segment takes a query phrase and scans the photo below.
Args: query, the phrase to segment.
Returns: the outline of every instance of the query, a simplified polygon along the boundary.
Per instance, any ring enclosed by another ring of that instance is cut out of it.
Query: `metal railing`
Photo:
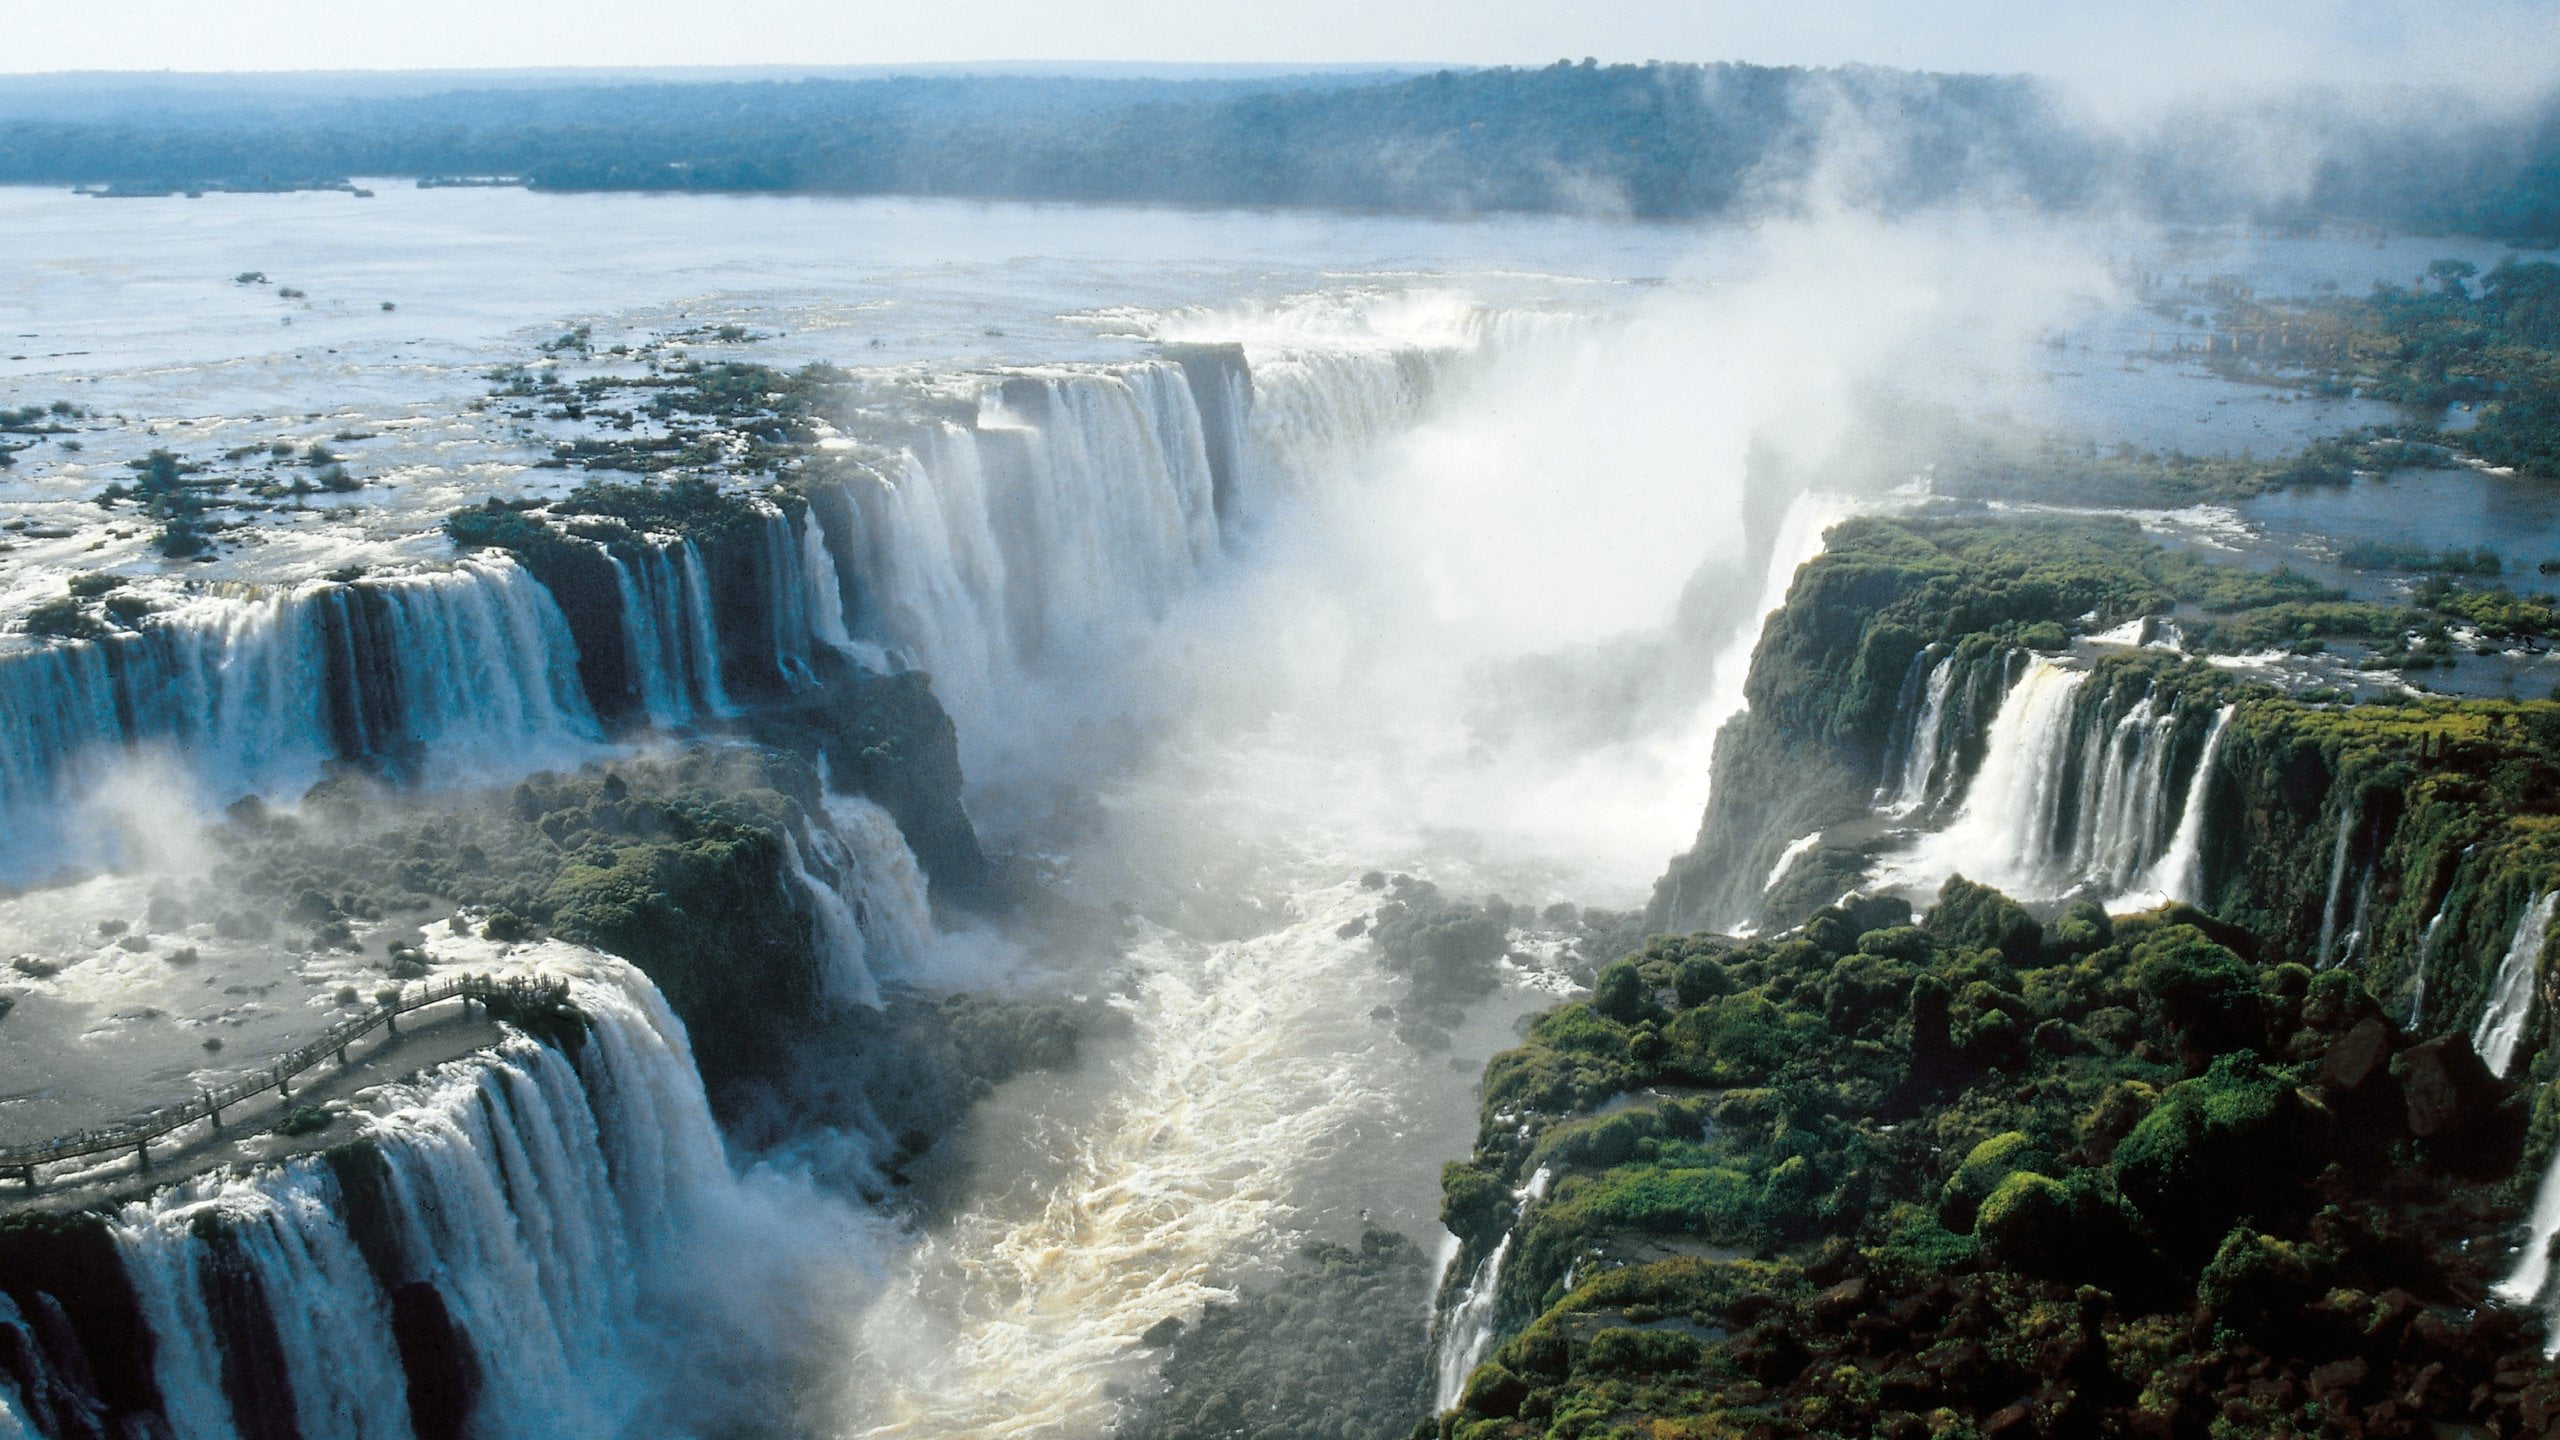
[[[343,1065],[349,1045],[379,1027],[397,1036],[397,1016],[455,998],[509,1006],[517,1011],[569,1012],[567,980],[493,979],[481,976],[464,976],[401,992],[363,1015],[333,1025],[312,1042],[280,1056],[261,1071],[112,1125],[97,1127],[35,1143],[0,1146],[0,1173],[14,1173],[31,1189],[36,1185],[35,1166],[129,1148],[149,1167],[148,1142],[201,1119],[221,1130],[221,1111],[272,1088],[289,1101],[293,1078],[334,1056]]]

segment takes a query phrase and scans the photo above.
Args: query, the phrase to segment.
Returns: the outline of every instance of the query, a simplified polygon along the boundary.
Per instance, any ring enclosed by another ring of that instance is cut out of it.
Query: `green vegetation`
[[[2359,472],[2382,473],[2451,461],[2446,450],[2390,434],[2354,434],[2315,441],[2297,455],[2269,460],[2161,454],[2123,443],[2105,450],[2086,442],[2022,439],[2009,431],[1967,424],[1944,415],[1922,416],[1927,452],[1936,457],[1933,490],[1947,497],[2018,500],[2091,506],[2176,508],[2204,503],[2228,503],[2279,489],[2349,484]]]
[[[591,421],[620,433],[555,443],[544,466],[651,475],[680,471],[726,475],[787,473],[818,437],[814,418],[819,398],[846,377],[833,366],[819,362],[788,373],[758,364],[726,361],[707,363],[681,356],[652,373],[591,376],[569,385],[553,368],[536,373],[520,367],[499,371],[496,403],[525,400],[552,407],[543,413],[555,420]],[[748,337],[733,325],[707,337],[716,343],[735,343]],[[529,420],[538,412],[521,404],[511,413]]]
[[[2458,575],[2497,576],[2504,566],[2496,552],[2485,548],[2440,551],[2372,542],[2358,542],[2343,547],[2340,561],[2353,568]]]
[[[227,891],[265,902],[245,907],[232,929],[253,929],[262,914],[283,919],[289,947],[352,948],[351,923],[460,905],[478,911],[491,939],[522,939],[541,929],[621,954],[645,970],[689,1023],[706,1077],[728,1079],[766,1063],[791,1015],[816,1008],[818,968],[804,922],[783,880],[782,835],[815,797],[814,776],[784,756],[701,749],[662,765],[626,764],[573,776],[538,776],[517,786],[505,804],[425,808],[380,802],[361,781],[340,782],[319,792],[315,817],[299,820],[245,810],[225,833],[230,854],[217,882]]]
[[[1553,1188],[1521,1218],[1501,1288],[1502,1341],[1456,1410],[1419,1432],[1458,1437],[2410,1434],[2439,1418],[2513,1428],[2520,1407],[2560,1400],[2560,1381],[2515,1313],[2471,1307],[2502,1257],[2468,1243],[2516,1198],[2499,1187],[2525,1139],[2525,1106],[2507,1102],[2457,1039],[2424,1044],[2393,1029],[2355,974],[2252,960],[2253,938],[2183,906],[2114,919],[2083,905],[2042,926],[2004,897],[1955,879],[1923,917],[1890,899],[1822,909],[1795,932],[1761,940],[1660,936],[1610,970],[1592,1001],[1560,1007],[1489,1069],[1478,1153],[1447,1174],[1448,1222],[1481,1257],[1511,1221],[1502,1197],[1544,1168]]]
[[[1916,923],[1899,900],[1862,898],[1777,913],[1799,927],[1745,942],[1707,934],[1654,936],[1487,1068],[1479,1152],[1445,1177],[1446,1220],[1479,1258],[1509,1232],[1499,1348],[1439,1432],[1452,1436],[2412,1435],[2438,1423],[2530,1434],[2560,1410],[2560,1374],[2540,1360],[2539,1321],[2482,1299],[2511,1262],[2501,1247],[2560,1142],[2560,1064],[2547,1005],[2531,1011],[2512,1083],[2490,1076],[2466,1040],[2521,916],[2560,870],[2560,704],[2282,691],[2170,652],[2113,648],[2084,658],[2078,725],[2107,725],[2143,696],[2179,718],[2175,753],[2193,755],[2208,715],[2231,712],[2207,785],[2203,905],[2114,918],[2088,902],[2041,915],[1959,877]],[[1761,636],[1745,719],[1719,738],[1717,767],[1763,765],[1785,785],[1719,785],[1699,844],[1657,891],[1656,925],[1748,900],[1787,837],[1864,814],[1916,658],[1958,666],[1948,703],[1961,766],[2023,651],[2135,615],[2169,615],[2206,650],[2368,640],[2379,664],[2412,664],[2467,630],[2492,643],[2551,633],[2552,605],[2481,582],[2478,557],[2432,557],[2405,608],[2354,605],[2302,575],[2210,564],[2102,520],[1927,515],[1844,524]],[[1814,901],[1856,886],[1864,856],[1825,845],[1806,858]],[[1510,1196],[1541,1167],[1552,1186],[1516,1217]]]
[[[2438,260],[2430,268],[2433,287],[2380,287],[2361,307],[2378,329],[2375,392],[2426,412],[2457,403],[2479,406],[2476,426],[2447,439],[2488,462],[2546,478],[2560,478],[2560,265],[2547,261],[2517,262],[2510,257],[2482,277],[2468,261]]]
[[[2446,572],[2425,576],[2402,605],[2353,600],[2296,571],[2223,564],[2154,542],[2132,522],[2108,517],[1929,514],[1859,518],[1833,528],[1825,552],[1801,570],[1786,605],[1764,629],[1748,683],[1749,713],[1717,740],[1719,774],[1787,774],[1786,786],[1721,786],[1713,793],[1698,848],[1674,862],[1647,917],[1655,929],[1742,922],[1764,914],[1783,923],[1858,882],[1862,857],[1824,849],[1807,858],[1764,903],[1759,887],[1789,840],[1864,815],[1891,744],[1914,659],[1933,645],[1959,667],[1953,698],[1960,767],[1970,771],[2020,650],[2054,651],[2074,635],[2153,615],[2176,623],[2187,649],[2198,654],[2345,651],[2340,668],[2417,672],[2447,662],[2463,642],[2485,650],[2538,642],[2560,630],[2553,600]],[[2524,742],[2543,733],[2537,707],[2368,702],[2348,710],[2319,708],[2347,697],[2306,693],[2294,704],[2208,664],[2151,651],[2109,653],[2081,702],[2091,712],[2150,687],[2190,716],[2246,699],[2223,760],[2246,777],[2229,803],[2249,814],[2256,864],[2297,868],[2314,888],[2325,882],[2335,807],[2329,778],[2381,759],[2347,760],[2384,735],[2394,759],[2420,769],[2452,764],[2478,779],[2508,777],[2461,804],[2462,815],[2541,813],[2540,759]],[[2287,888],[2289,909],[2233,915],[2284,944],[2321,931],[2317,893],[2305,902]],[[2462,741],[2491,715],[2523,723],[2517,741],[2479,750]],[[2274,875],[2251,879],[2250,895],[2277,894]]]
[[[348,777],[323,784],[295,817],[243,801],[217,835],[218,863],[206,884],[154,899],[155,922],[174,926],[197,914],[230,939],[369,953],[358,926],[392,921],[381,965],[395,979],[434,975],[442,937],[467,928],[507,943],[554,936],[615,952],[648,974],[684,1021],[708,1088],[738,1144],[776,1145],[807,1125],[838,1125],[886,1135],[896,1143],[886,1174],[844,1177],[861,1188],[892,1181],[995,1084],[1024,1070],[1072,1066],[1084,1037],[1118,1025],[1107,1006],[967,995],[930,999],[893,992],[885,1010],[832,1010],[819,1002],[821,966],[806,908],[787,877],[782,836],[818,802],[815,773],[806,761],[782,751],[731,744],[533,778],[506,791],[421,803]]]

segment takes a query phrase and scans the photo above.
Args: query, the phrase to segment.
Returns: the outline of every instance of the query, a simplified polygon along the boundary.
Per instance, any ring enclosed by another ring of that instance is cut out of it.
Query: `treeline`
[[[1573,212],[1677,219],[1784,208],[1816,181],[1855,203],[1887,209],[1993,197],[2060,209],[2113,204],[2184,218],[2326,219],[2524,237],[2560,236],[2560,104],[2503,117],[2451,102],[2379,106],[2337,95],[2300,95],[2185,115],[2140,132],[2098,126],[2029,78],[1721,65],[1600,66],[1590,64],[1384,77],[1179,82],[1017,77],[931,77],[483,89],[387,99],[154,109],[145,92],[106,119],[96,104],[0,121],[0,182],[79,183],[159,190],[373,176],[507,175],[542,188],[883,193],[1044,200],[1305,206],[1412,213]]]

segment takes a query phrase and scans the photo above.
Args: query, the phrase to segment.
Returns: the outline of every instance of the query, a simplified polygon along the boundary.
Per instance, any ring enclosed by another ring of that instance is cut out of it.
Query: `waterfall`
[[[573,981],[573,999],[591,1022],[576,1060],[523,1036],[386,1091],[360,1122],[373,1158],[305,1157],[243,1173],[216,1172],[122,1207],[109,1226],[154,1341],[153,1374],[177,1440],[231,1440],[292,1430],[306,1437],[409,1437],[412,1382],[403,1340],[425,1314],[456,1337],[477,1396],[469,1428],[474,1435],[538,1437],[621,1433],[663,1375],[639,1341],[648,1278],[697,1243],[695,1217],[735,1187],[680,1029],[653,988],[628,969],[595,956],[595,971]]]
[[[2509,1069],[2531,1013],[2537,987],[2539,964],[2560,891],[2540,893],[2525,909],[2493,981],[2490,998],[2472,1034],[2473,1045],[2492,1073],[2503,1077]]]
[[[1832,526],[1854,512],[1844,497],[1806,490],[1792,497],[1765,562],[1758,598],[1723,640],[1712,661],[1706,697],[1688,724],[1689,750],[1703,760],[1711,760],[1715,739],[1729,722],[1747,710],[1750,661],[1770,615],[1782,608],[1800,568],[1822,552],[1825,535]],[[1690,803],[1703,806],[1715,783],[1711,764],[1703,764],[1683,782],[1682,791],[1696,797]],[[1712,923],[1708,917],[1688,916],[1675,905],[1672,918],[1679,923]]]
[[[1490,1349],[1494,1336],[1501,1272],[1514,1236],[1508,1229],[1492,1252],[1480,1263],[1442,1325],[1435,1358],[1435,1410],[1445,1411],[1457,1405],[1468,1377]],[[1514,1227],[1530,1206],[1544,1197],[1552,1172],[1542,1165],[1523,1188],[1515,1192]]]
[[[2349,927],[2341,943],[2340,964],[2352,964],[2361,957],[2367,939],[2372,895],[2377,876],[2377,867],[2369,863],[2363,870],[2357,889],[2355,902],[2351,910]]]
[[[308,1164],[248,1179],[218,1173],[125,1209],[111,1225],[155,1339],[155,1358],[173,1427],[182,1438],[278,1433],[284,1418],[303,1436],[407,1437],[410,1432],[402,1377],[385,1299],[340,1216],[325,1168]]]
[[[726,690],[708,575],[695,542],[689,537],[681,540],[676,548],[685,626],[689,637],[689,672],[701,707],[716,715],[734,715],[737,711]]]
[[[432,760],[477,771],[520,767],[527,751],[564,753],[578,740],[594,738],[598,731],[576,671],[577,654],[564,617],[543,587],[512,561],[473,557],[449,571],[386,579],[368,585],[363,592],[382,603],[389,652],[379,658],[382,668],[394,678],[401,732],[406,741],[426,746]]]
[[[1916,704],[1905,707],[1910,719],[1888,760],[1885,784],[1879,787],[1880,804],[1888,813],[1899,816],[1924,810],[1933,798],[1932,789],[1938,782],[1948,702],[1957,671],[1953,653],[1940,654],[1922,678],[1920,666],[1942,647],[1932,646],[1915,657],[1913,673],[1905,685],[1918,681]]]
[[[946,420],[921,426],[898,456],[844,482],[858,525],[851,539],[882,642],[918,658],[968,733],[996,733],[997,697],[1014,692],[1021,677],[1108,651],[1151,623],[1196,584],[1220,549],[1214,482],[1199,417],[1181,366],[1162,361],[1112,370],[1006,375],[979,395],[973,423]]]
[[[1507,1232],[1493,1251],[1479,1265],[1448,1316],[1436,1361],[1435,1410],[1452,1409],[1461,1397],[1466,1380],[1492,1343],[1500,1273],[1513,1237]]]
[[[878,645],[855,640],[848,628],[844,610],[842,585],[819,508],[814,503],[808,507],[801,536],[802,554],[801,568],[808,588],[807,612],[813,637],[820,643],[875,672],[887,672],[893,667],[885,651]]]
[[[869,959],[868,945],[856,912],[835,888],[820,881],[807,869],[796,841],[786,830],[783,837],[787,874],[810,900],[820,948],[828,961],[821,990],[831,1002],[879,1007],[881,993]]]
[[[1197,417],[1178,367],[1155,363],[1105,376],[1015,376],[984,396],[976,433],[982,462],[1009,503],[994,532],[1006,560],[1008,625],[1019,653],[1031,659],[1055,647],[1078,652],[1119,639],[1134,622],[1150,619],[1192,582],[1217,545],[1212,482]]]
[[[0,1440],[105,1436],[105,1407],[67,1316],[54,1296],[36,1291],[30,1302],[36,1313],[29,1316],[9,1294],[0,1291]]]
[[[26,645],[0,653],[0,779],[1,879],[106,857],[66,847],[61,809],[134,746],[150,744],[170,756],[205,801],[296,793],[318,780],[331,759],[382,760],[396,773],[446,774],[521,768],[527,753],[564,761],[599,733],[576,673],[576,647],[549,592],[510,559],[473,557],[445,570],[243,592],[183,594],[128,633],[100,639]]]
[[[1799,859],[1815,847],[1821,837],[1821,832],[1816,831],[1789,843],[1773,865],[1762,887],[1763,895],[1775,890],[1780,882]]]
[[[2544,1348],[2546,1359],[2560,1357],[2560,1294],[2551,1294],[2552,1244],[2560,1235],[2560,1151],[2556,1151],[2537,1188],[2527,1228],[2527,1238],[2510,1273],[2493,1287],[2495,1297],[2512,1305],[2524,1306],[2550,1295],[2544,1314],[2546,1329]]]
[[[2320,935],[2315,960],[2318,965],[2324,967],[2331,961],[2337,937],[2338,913],[2351,852],[2358,814],[2354,799],[2350,798],[2343,803],[2323,905]]]
[[[2080,791],[2077,824],[2071,849],[2062,862],[2069,874],[2111,893],[2121,891],[2145,871],[2165,830],[2166,780],[2175,716],[2148,692],[2116,724],[2102,752],[2092,746]]]
[[[862,929],[875,972],[920,971],[933,957],[935,933],[926,875],[893,815],[865,797],[822,790],[821,803],[829,824],[812,831],[820,856],[833,867],[856,920]]]
[[[693,710],[685,668],[683,633],[667,604],[659,565],[646,560],[637,576],[609,547],[593,541],[615,572],[628,665],[640,695],[644,712],[653,727],[675,727],[691,722]]]
[[[2224,738],[2237,706],[2226,705],[2218,711],[2209,729],[2179,812],[2178,828],[2143,883],[2144,890],[2165,900],[2201,903],[2205,893],[2203,844],[2205,827],[2208,822],[2208,797]]]
[[[701,715],[726,716],[738,713],[725,685],[712,586],[700,550],[691,538],[645,538],[627,555],[598,544],[615,575],[625,653],[644,711],[653,726],[668,728],[690,725]],[[763,506],[763,575],[775,670],[788,686],[800,686],[815,680],[808,649],[813,622],[801,578],[800,542],[792,535],[789,519],[777,507]]]
[[[1231,530],[1339,471],[1349,453],[1418,420],[1448,374],[1491,342],[1490,322],[1477,317],[1432,333],[1419,344],[1246,345],[1251,365],[1227,346],[1175,345],[1166,359],[1113,367],[1027,370],[980,380],[961,417],[946,409],[918,416],[888,455],[815,472],[808,480],[829,503],[827,532],[864,596],[860,615],[842,617],[848,640],[892,652],[927,670],[965,735],[1005,733],[1004,699],[1043,677],[1075,673],[1088,660],[1117,653],[1215,570]],[[823,598],[810,616],[830,644]]]
[[[803,546],[787,514],[777,506],[760,502],[758,507],[763,517],[763,574],[766,582],[765,617],[772,633],[774,666],[787,688],[807,688],[817,681],[809,650],[815,624],[809,609],[809,581],[803,572]]]
[[[30,646],[0,656],[0,729],[11,741],[0,749],[0,812],[14,833],[43,826],[40,817],[88,778],[88,769],[131,742],[161,741],[213,795],[289,790],[310,784],[334,750],[323,704],[327,663],[303,594],[282,590],[255,598],[192,597],[149,619],[135,636]]]
[[[2088,692],[2089,672],[2033,657],[2010,686],[1990,725],[1982,760],[1955,818],[1940,833],[1922,838],[1892,871],[1902,883],[1928,888],[1955,872],[2034,901],[2085,892],[2112,899],[2188,898],[2201,892],[2202,828],[2210,819],[2206,798],[2229,714],[2227,708],[2211,722],[2195,772],[2179,795],[2170,786],[2182,715],[2148,687],[2120,712],[2110,715],[2113,696]]]
[[[2071,759],[2076,699],[2087,674],[2036,657],[2014,683],[1990,727],[1985,754],[1961,811],[1945,831],[1923,843],[1925,851],[1982,881],[2032,894],[2046,889],[2052,838],[2063,814]]]
[[[2402,1028],[2415,1032],[2419,1027],[2423,1014],[2428,981],[2435,953],[2438,935],[2451,902],[2449,895],[2424,927],[2412,971],[2409,1002]]]

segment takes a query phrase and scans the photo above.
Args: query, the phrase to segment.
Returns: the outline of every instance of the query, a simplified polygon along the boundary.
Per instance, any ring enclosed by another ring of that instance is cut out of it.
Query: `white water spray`
[[[2490,998],[2472,1033],[2474,1047],[2494,1075],[2506,1075],[2531,1015],[2539,980],[2539,965],[2555,910],[2560,904],[2560,891],[2541,893],[2526,906],[2491,986]]]

